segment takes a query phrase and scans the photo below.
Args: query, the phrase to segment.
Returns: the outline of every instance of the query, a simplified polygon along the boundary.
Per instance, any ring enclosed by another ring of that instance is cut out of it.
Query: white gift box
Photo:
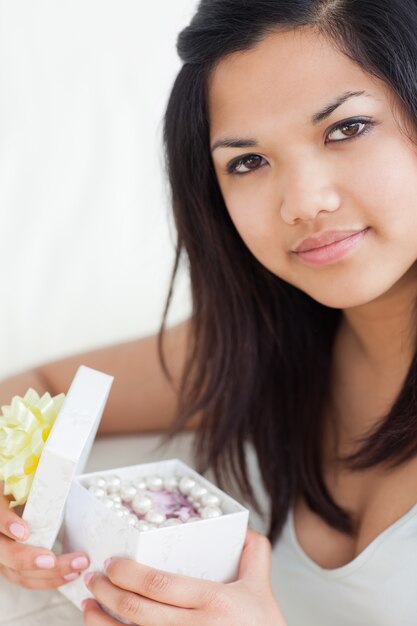
[[[125,467],[82,475],[93,442],[113,380],[113,377],[81,365],[75,377],[43,450],[23,515],[32,530],[27,544],[51,548],[64,521],[64,551],[85,551],[91,560],[89,571],[102,571],[104,561],[115,556],[131,559],[162,570],[222,582],[235,581],[246,534],[249,514],[248,510],[178,459]],[[210,519],[200,519],[187,523],[141,531],[129,525],[126,519],[119,517],[88,489],[94,477],[116,475],[123,481],[136,481],[151,475],[157,475],[163,478],[173,476],[189,476],[220,498],[223,515]],[[82,600],[90,595],[81,577],[61,587],[60,591],[79,607]]]

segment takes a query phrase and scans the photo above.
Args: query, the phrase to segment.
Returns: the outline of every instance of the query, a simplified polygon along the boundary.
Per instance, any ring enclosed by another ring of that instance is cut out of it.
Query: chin
[[[306,291],[302,287],[298,287],[318,302],[330,308],[341,309],[350,309],[368,304],[376,300],[387,292],[388,289],[378,289],[375,283],[368,285],[360,285],[356,283],[355,285],[344,285],[339,284],[329,285],[328,289],[315,290],[310,288]]]

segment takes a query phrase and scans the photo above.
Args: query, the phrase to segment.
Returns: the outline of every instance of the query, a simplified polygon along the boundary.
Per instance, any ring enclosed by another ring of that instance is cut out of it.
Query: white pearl
[[[102,477],[98,477],[98,478],[93,479],[92,486],[94,486],[98,488],[106,489],[107,484],[106,480]]]
[[[145,516],[145,520],[150,523],[158,525],[163,524],[166,520],[166,515],[163,513],[154,510],[150,510]]]
[[[127,507],[122,503],[115,503],[115,507],[123,511],[128,512],[130,513],[130,509]]]
[[[129,515],[131,514],[131,510],[127,507],[122,504],[117,503],[114,505],[114,509],[122,511],[125,516]]]
[[[200,514],[202,519],[207,519],[216,518],[222,516],[222,512],[220,508],[213,506],[207,506],[202,509]]]
[[[121,518],[125,517],[125,514],[123,510],[121,509],[114,509],[114,513],[119,517]]]
[[[117,493],[120,491],[121,483],[121,479],[117,476],[112,476],[107,478],[107,490],[109,494]]]
[[[184,523],[178,518],[168,518],[163,524],[164,527],[167,527],[181,525]]]
[[[148,524],[142,520],[137,520],[135,526],[138,530],[143,531],[151,530],[152,528],[153,527],[149,524]]]
[[[113,493],[109,495],[109,498],[113,500],[116,504],[120,504],[122,500],[119,494],[115,493]]]
[[[106,492],[104,488],[92,486],[89,490],[95,498],[100,499],[102,499],[106,497]]]
[[[102,501],[107,508],[114,508],[115,503],[114,502],[113,500],[109,498],[106,498]]]
[[[138,495],[134,497],[132,503],[132,507],[135,512],[142,515],[150,511],[153,505],[153,503],[150,497],[145,495]]]
[[[191,490],[190,492],[190,496],[194,499],[196,500],[200,500],[202,496],[207,494],[209,492],[208,491],[204,486],[196,484]]]
[[[135,485],[138,490],[145,490],[146,488],[146,482],[142,479],[141,479],[137,481],[136,485]]]
[[[151,476],[153,475],[146,477],[146,485],[149,490],[154,491],[159,491],[163,489],[163,479],[159,476]]]
[[[178,481],[176,477],[172,476],[173,477],[168,477],[164,478],[163,484],[165,489],[168,491],[173,491],[177,490],[178,486]]]
[[[121,499],[127,502],[131,502],[133,499],[137,494],[137,489],[132,485],[123,485],[120,492]]]
[[[183,476],[180,481],[179,484],[179,489],[184,495],[188,495],[193,487],[196,485],[196,481],[192,478],[188,476]]]
[[[203,506],[219,506],[220,504],[220,500],[218,496],[212,493],[206,493],[201,497],[200,501]]]

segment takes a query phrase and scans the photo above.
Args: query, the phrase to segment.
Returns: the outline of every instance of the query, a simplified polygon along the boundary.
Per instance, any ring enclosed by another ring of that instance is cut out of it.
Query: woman
[[[170,392],[160,370],[154,387],[144,401],[150,408],[164,402],[164,417],[155,426],[166,428],[175,414],[175,428],[196,424],[197,447],[203,467],[214,466],[220,476],[236,477],[245,495],[251,492],[243,446],[253,443],[271,506],[269,538],[276,543],[281,588],[277,600],[270,590],[268,546],[262,538],[249,534],[237,583],[223,585],[162,574],[135,563],[113,558],[103,575],[88,576],[87,584],[99,602],[137,625],[178,624],[278,625],[299,626],[410,625],[416,621],[417,480],[415,375],[416,369],[415,305],[417,293],[417,157],[414,137],[417,123],[417,5],[404,0],[265,0],[250,4],[240,0],[202,0],[190,25],[179,35],[178,50],[184,63],[172,90],[165,118],[166,153],[178,236],[177,262],[184,253],[189,262],[193,294],[193,316],[189,323],[168,333],[167,362],[174,383]],[[155,356],[156,338],[89,355],[83,362],[105,368],[105,359],[116,355],[126,392],[144,369],[146,349]],[[35,371],[47,379],[49,390],[64,388],[65,374],[73,360]],[[90,600],[85,606],[86,625],[109,626],[117,623]],[[49,573],[48,585],[59,584],[71,568],[65,560]],[[132,428],[133,393],[125,412],[124,429]],[[23,575],[8,567],[5,574],[20,581]],[[145,428],[150,417],[135,427]]]

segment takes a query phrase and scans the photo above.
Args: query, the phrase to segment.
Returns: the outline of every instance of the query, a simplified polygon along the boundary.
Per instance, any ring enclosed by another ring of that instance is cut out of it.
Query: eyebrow
[[[339,107],[350,98],[364,95],[369,97],[373,97],[364,90],[360,91],[348,91],[343,93],[327,104],[319,111],[312,115],[311,122],[315,127],[317,125],[326,119]],[[226,137],[216,140],[211,148],[212,152],[220,147],[237,148],[257,147],[259,144],[255,139]]]

